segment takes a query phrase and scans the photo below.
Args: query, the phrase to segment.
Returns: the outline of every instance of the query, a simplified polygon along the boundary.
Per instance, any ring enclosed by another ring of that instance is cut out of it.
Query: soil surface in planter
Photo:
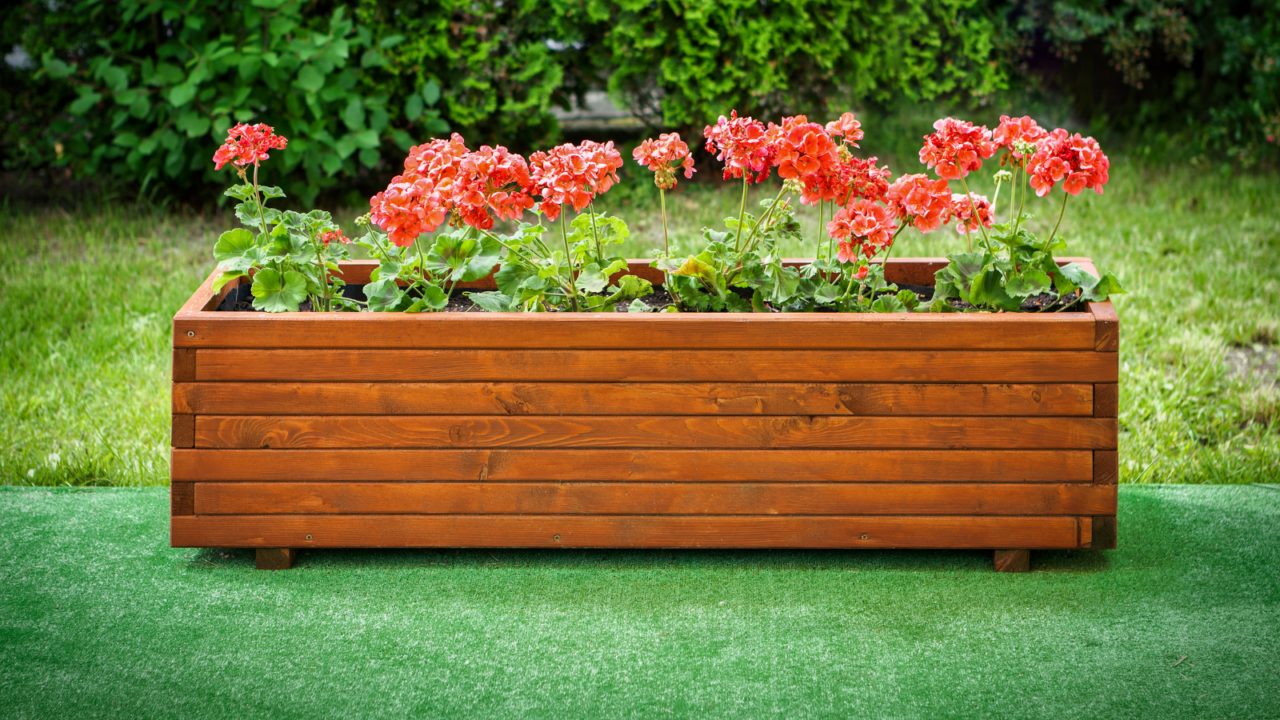
[[[1027,298],[1021,305],[1020,312],[1037,313],[1048,310],[1053,311],[1087,312],[1086,304],[1078,300],[1071,300],[1068,307],[1062,308],[1060,304],[1055,305],[1053,295],[1045,293]],[[239,285],[228,294],[215,310],[225,312],[263,312],[253,307],[250,285]],[[451,296],[444,312],[484,312],[464,294],[467,290],[457,290]],[[673,297],[660,287],[654,287],[654,293],[639,299],[653,311],[659,311],[673,304]],[[922,304],[930,302],[933,294],[933,287],[897,283],[898,290],[909,290],[917,294]],[[353,285],[344,287],[344,297],[364,301],[363,285]],[[958,310],[973,310],[974,306],[953,298],[949,303]],[[753,293],[747,288],[729,288],[744,299],[750,299]],[[299,312],[312,312],[311,302],[307,300],[300,305]],[[615,312],[629,312],[628,303],[619,303],[614,308]],[[837,312],[833,309],[824,308],[815,312]],[[606,293],[592,293],[596,296],[604,296]],[[783,312],[779,309],[771,308],[773,312]],[[878,295],[892,294],[881,291]],[[1067,298],[1078,296],[1075,292]]]

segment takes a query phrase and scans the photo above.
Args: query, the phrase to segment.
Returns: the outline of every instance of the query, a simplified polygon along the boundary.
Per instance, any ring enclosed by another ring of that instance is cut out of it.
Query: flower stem
[[[828,232],[828,237],[827,248],[828,252],[826,258],[829,266],[834,256],[833,253],[833,239]],[[832,201],[831,216],[833,220],[836,213],[834,200]]]
[[[578,311],[577,295],[573,264],[567,234],[567,228],[566,215],[562,213],[561,218],[562,237],[564,242],[566,253],[566,261],[569,277],[569,287],[571,304],[574,311]]]
[[[662,220],[664,236],[664,254],[669,256],[670,252],[667,222],[667,215],[665,201],[665,190],[659,187]]]
[[[816,261],[820,254],[821,249],[824,225],[823,221],[826,207],[826,202],[819,200],[819,217],[817,239],[814,256]]]
[[[978,225],[982,233],[984,240],[984,249],[990,253],[990,240],[987,234],[976,206],[976,201],[973,196],[968,187],[964,176],[961,176],[962,186],[964,187],[966,194],[970,200],[973,213],[973,219]]]
[[[1014,229],[1015,237],[1022,221],[1022,214],[1029,188],[1029,176],[1024,168],[1021,168],[1024,176],[1026,176],[1022,185],[1018,210],[1018,215]]]
[[[753,227],[753,229],[747,240],[746,245],[742,250],[744,252],[749,251],[753,246],[753,242],[761,227],[766,225],[767,220],[771,218],[774,210],[782,199],[786,191],[785,184],[774,201],[767,209],[760,219]]]
[[[600,242],[596,225],[596,214],[594,210],[594,204],[593,200],[589,204],[589,208],[592,230],[597,250],[597,257],[599,262],[602,267],[604,266],[604,260],[602,246]]]
[[[738,221],[737,236],[735,240],[735,252],[740,252],[740,245],[743,219],[745,214],[745,205],[747,196],[748,184],[749,178],[745,169],[743,172],[743,184]]]
[[[1055,237],[1061,222],[1065,213],[1065,209],[1069,195],[1064,189],[1063,196],[1063,201],[1058,219],[1051,234],[1042,251],[1047,252]]]

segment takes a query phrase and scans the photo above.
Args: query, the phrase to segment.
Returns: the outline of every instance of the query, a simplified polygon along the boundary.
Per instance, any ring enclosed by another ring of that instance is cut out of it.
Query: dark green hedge
[[[1079,116],[1123,126],[1150,126],[1247,160],[1275,152],[1267,137],[1280,131],[1280,0],[1213,3],[1202,0],[1002,0],[789,0],[443,0],[427,3],[410,0],[17,0],[0,9],[0,46],[9,58],[0,68],[1,165],[12,171],[45,170],[44,177],[85,177],[146,193],[184,194],[216,179],[209,159],[229,125],[240,120],[269,123],[292,141],[277,167],[290,194],[308,201],[327,188],[384,182],[410,144],[456,129],[472,143],[501,143],[523,152],[559,139],[553,107],[567,108],[590,89],[605,88],[651,125],[693,131],[730,109],[767,118],[803,112],[824,120],[849,107],[934,100],[972,104],[1025,84],[1070,99]]]

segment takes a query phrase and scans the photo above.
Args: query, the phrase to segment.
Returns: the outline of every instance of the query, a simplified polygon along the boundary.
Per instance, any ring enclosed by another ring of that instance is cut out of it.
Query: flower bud
[[[789,194],[799,194],[803,192],[804,188],[802,181],[798,178],[792,178],[784,181],[783,187],[785,192]]]
[[[994,178],[997,185],[1011,181],[1013,177],[1012,173],[1006,170],[1002,170],[995,173]]]

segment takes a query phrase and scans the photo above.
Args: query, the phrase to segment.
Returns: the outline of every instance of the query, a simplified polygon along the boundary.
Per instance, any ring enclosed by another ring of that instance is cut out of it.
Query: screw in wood
[[[559,542],[561,541],[561,536],[560,534],[556,534],[552,537],[554,541]]]
[[[307,534],[305,537],[305,539],[309,541],[313,539],[313,537],[311,534]]]
[[[188,331],[187,334],[188,337],[194,337],[195,334],[194,331]]]
[[[865,534],[861,534],[863,535],[860,535],[860,539],[865,540],[869,539],[869,535]]]

